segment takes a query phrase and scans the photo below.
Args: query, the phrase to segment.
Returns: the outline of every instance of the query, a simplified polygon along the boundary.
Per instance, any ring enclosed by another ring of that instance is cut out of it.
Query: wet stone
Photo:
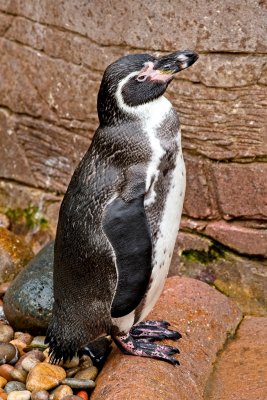
[[[9,325],[4,324],[0,324],[0,342],[6,342],[6,343],[11,341],[12,340],[14,336],[14,332],[13,328]]]
[[[41,390],[37,391],[33,391],[31,394],[31,400],[48,400],[49,396],[49,392],[45,390]]]
[[[26,390],[26,387],[24,383],[17,381],[11,381],[6,384],[5,389],[6,393],[8,394],[14,391],[21,391]]]
[[[23,356],[25,354],[24,350],[26,346],[26,343],[23,341],[19,339],[14,339],[10,341],[10,344],[13,344],[18,350],[20,356]]]
[[[10,343],[0,342],[0,365],[6,364],[7,363],[14,364],[18,359],[18,350],[14,345]]]
[[[79,371],[75,376],[74,378],[77,379],[93,380],[93,381],[95,380],[98,373],[98,371],[96,367],[94,366],[87,368]]]
[[[74,389],[90,389],[95,387],[95,382],[91,380],[81,379],[71,378],[67,378],[61,381],[62,384],[65,384],[69,386]]]
[[[55,387],[66,377],[66,373],[64,369],[59,366],[49,364],[45,362],[38,364],[29,372],[26,384],[26,388],[31,391],[46,390],[51,389]]]
[[[15,391],[8,394],[7,399],[10,400],[30,400],[31,396],[31,392],[27,390],[22,390],[24,391]]]

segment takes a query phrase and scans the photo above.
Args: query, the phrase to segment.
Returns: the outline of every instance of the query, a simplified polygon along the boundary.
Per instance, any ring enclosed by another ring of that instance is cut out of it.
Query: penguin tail
[[[51,321],[51,322],[48,328],[46,336],[45,343],[49,345],[49,361],[53,364],[57,364],[61,361],[65,362],[73,358],[77,352],[77,345],[74,341],[70,340],[66,337],[62,331],[59,326]]]

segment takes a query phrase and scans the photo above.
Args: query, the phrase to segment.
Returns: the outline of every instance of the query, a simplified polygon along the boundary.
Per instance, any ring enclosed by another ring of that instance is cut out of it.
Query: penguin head
[[[98,112],[100,124],[116,124],[122,119],[132,118],[139,106],[149,103],[162,96],[176,73],[191,66],[198,58],[197,53],[188,50],[171,53],[158,58],[148,54],[135,54],[122,57],[108,66],[104,73],[98,96]]]

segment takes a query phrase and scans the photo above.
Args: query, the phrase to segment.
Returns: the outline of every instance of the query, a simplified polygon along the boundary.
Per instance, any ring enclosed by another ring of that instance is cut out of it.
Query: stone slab
[[[149,318],[169,320],[172,328],[180,331],[184,337],[177,343],[181,353],[178,357],[181,365],[177,367],[156,360],[124,355],[117,349],[113,350],[97,380],[96,388],[92,395],[91,400],[123,400],[127,399],[166,400],[202,400],[206,382],[212,370],[212,365],[216,358],[216,354],[223,346],[228,336],[234,332],[242,317],[241,312],[233,302],[206,284],[189,278],[172,277],[167,280],[163,294]]]
[[[216,363],[214,372],[209,382],[206,393],[205,400],[266,400],[267,396],[267,318],[251,317],[246,317],[241,324],[238,330],[234,341],[230,341],[224,350],[220,355]]]

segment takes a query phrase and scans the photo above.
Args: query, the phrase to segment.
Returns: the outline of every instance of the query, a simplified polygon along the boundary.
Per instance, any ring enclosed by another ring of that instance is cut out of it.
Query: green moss
[[[184,257],[187,261],[192,262],[197,262],[205,265],[210,263],[220,258],[223,258],[225,254],[225,250],[224,246],[219,243],[214,243],[210,246],[208,251],[201,250],[184,250],[182,253],[182,257]]]
[[[41,214],[39,209],[35,206],[29,206],[28,208],[24,208],[24,209],[21,208],[0,210],[2,212],[8,217],[11,223],[11,225],[18,223],[24,223],[28,229],[32,229],[36,227],[44,228],[47,227],[48,223],[47,219]]]

